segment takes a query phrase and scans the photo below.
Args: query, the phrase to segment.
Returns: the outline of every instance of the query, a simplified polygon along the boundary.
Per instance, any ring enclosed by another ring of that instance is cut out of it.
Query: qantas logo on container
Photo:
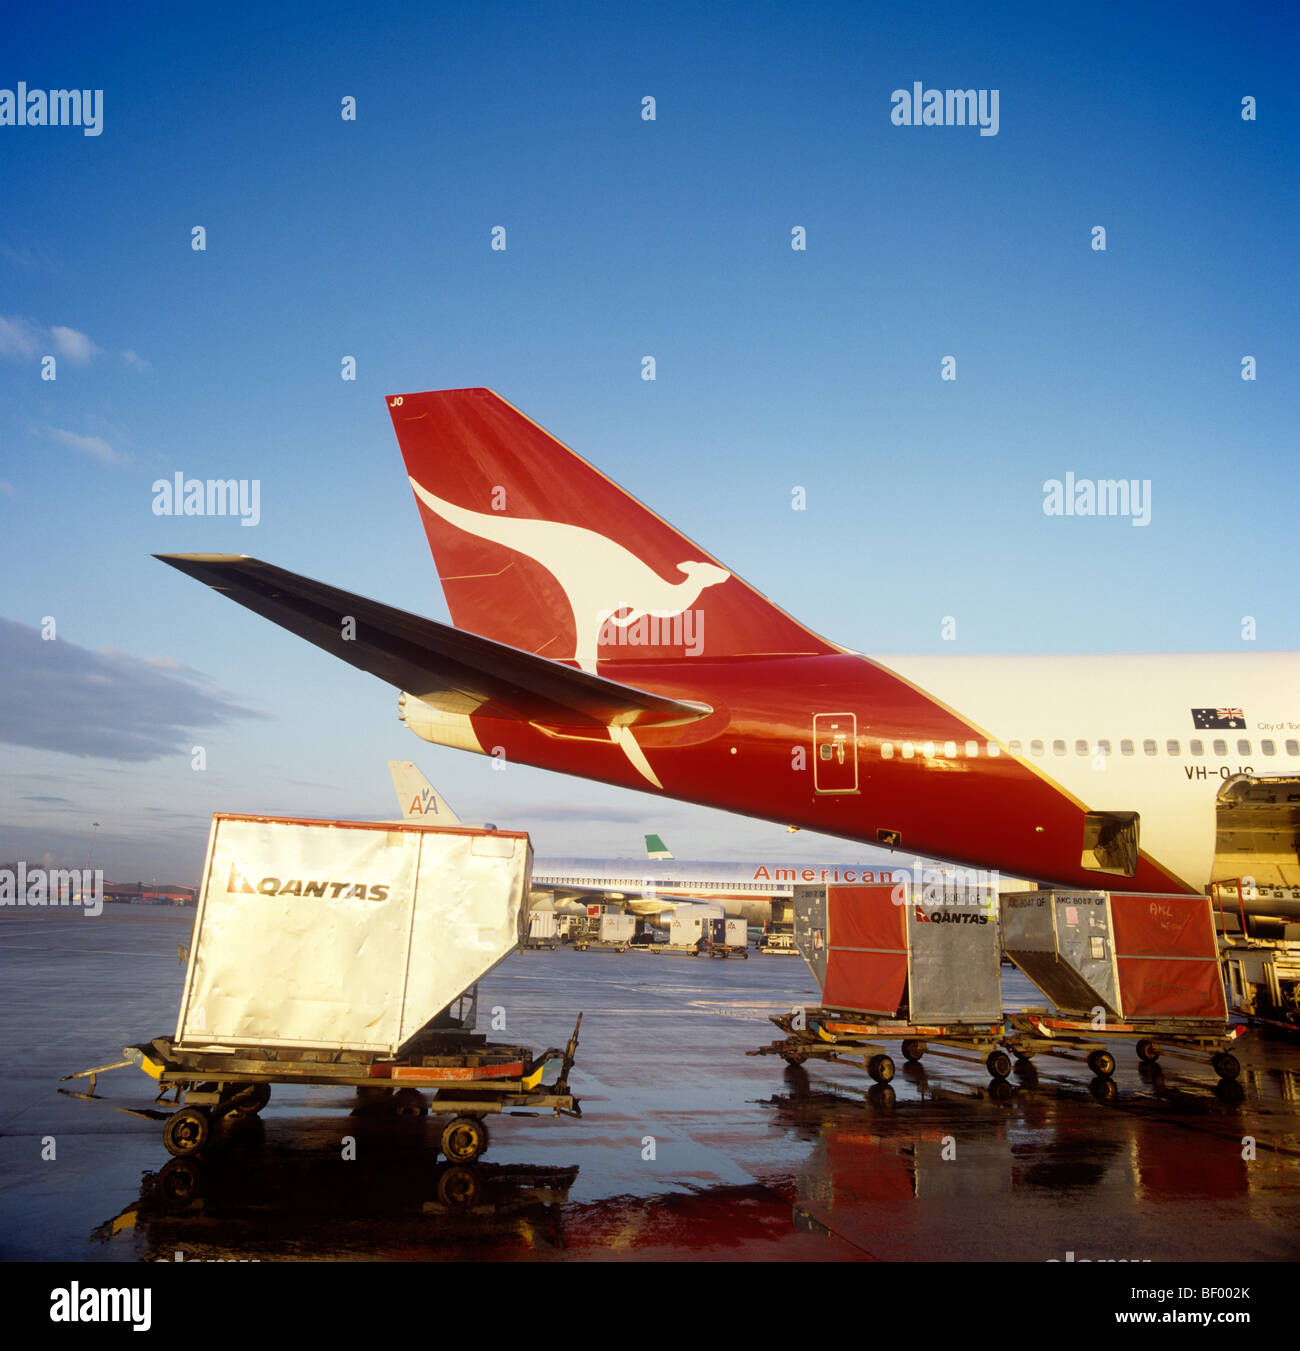
[[[989,922],[987,916],[983,914],[960,914],[938,911],[929,912],[921,905],[914,906],[915,918],[918,922],[972,924],[985,925]]]
[[[391,884],[368,884],[363,882],[267,877],[261,877],[255,882],[251,881],[248,874],[237,863],[232,865],[226,889],[227,893],[258,894],[269,896],[291,895],[329,899],[354,899],[380,902],[388,900]]]

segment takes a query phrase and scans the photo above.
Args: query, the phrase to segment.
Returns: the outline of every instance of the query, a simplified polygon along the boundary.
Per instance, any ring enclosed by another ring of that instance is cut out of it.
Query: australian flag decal
[[[1244,730],[1246,726],[1244,710],[1232,708],[1197,708],[1191,710],[1195,729],[1203,730],[1216,729],[1237,730]]]

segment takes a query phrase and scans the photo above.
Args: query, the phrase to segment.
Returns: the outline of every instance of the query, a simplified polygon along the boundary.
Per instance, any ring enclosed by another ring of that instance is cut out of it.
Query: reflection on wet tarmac
[[[104,954],[85,952],[86,921],[0,917],[0,970],[9,998],[12,1043],[36,1049],[0,1081],[0,1251],[9,1258],[51,1257],[83,1260],[498,1259],[553,1257],[770,1261],[811,1260],[1081,1260],[1293,1260],[1300,1219],[1300,1045],[1257,1033],[1241,1040],[1242,1077],[1225,1091],[1206,1065],[1172,1059],[1147,1067],[1118,1046],[1113,1100],[1099,1100],[1082,1060],[1046,1056],[994,1083],[981,1060],[929,1056],[878,1085],[856,1063],[791,1065],[746,1054],[772,1038],[768,1017],[816,997],[803,964],[780,958],[708,963],[601,957],[564,951],[511,957],[482,984],[480,1006],[503,1010],[509,1036],[537,1045],[562,1044],[577,1005],[587,1010],[574,1088],[584,1102],[584,1119],[493,1117],[488,1155],[459,1169],[438,1158],[439,1120],[350,1113],[349,1095],[332,1087],[278,1090],[267,1111],[182,1166],[168,1163],[151,1107],[155,1085],[134,1069],[100,1077],[93,1100],[55,1092],[61,1074],[113,1060],[123,1045],[166,1031],[176,1016],[178,916],[104,917]],[[41,1159],[45,1139],[57,1142],[57,1158]]]
[[[314,1152],[256,1142],[258,1123],[252,1123],[241,1143],[194,1158],[174,1158],[144,1176],[138,1198],[116,1216],[95,1228],[92,1237],[102,1242],[131,1241],[134,1255],[143,1260],[268,1260],[298,1253],[318,1258],[352,1256],[373,1241],[400,1247],[412,1243],[455,1246],[467,1238],[507,1245],[565,1247],[563,1205],[578,1174],[579,1166],[555,1167],[489,1163],[451,1164],[421,1146],[362,1151],[356,1160],[344,1160],[338,1151]]]

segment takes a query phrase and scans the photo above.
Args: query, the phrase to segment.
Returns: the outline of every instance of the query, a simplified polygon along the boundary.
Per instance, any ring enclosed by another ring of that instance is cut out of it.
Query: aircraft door
[[[814,714],[814,791],[819,794],[842,794],[858,792],[856,715],[850,713]]]

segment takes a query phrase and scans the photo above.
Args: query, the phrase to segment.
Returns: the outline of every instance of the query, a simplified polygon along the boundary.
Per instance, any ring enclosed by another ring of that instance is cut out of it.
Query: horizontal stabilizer
[[[335,656],[446,712],[525,721],[558,728],[669,726],[694,721],[712,712],[708,705],[656,695],[326,585],[246,556],[203,554],[161,554],[156,557]]]

